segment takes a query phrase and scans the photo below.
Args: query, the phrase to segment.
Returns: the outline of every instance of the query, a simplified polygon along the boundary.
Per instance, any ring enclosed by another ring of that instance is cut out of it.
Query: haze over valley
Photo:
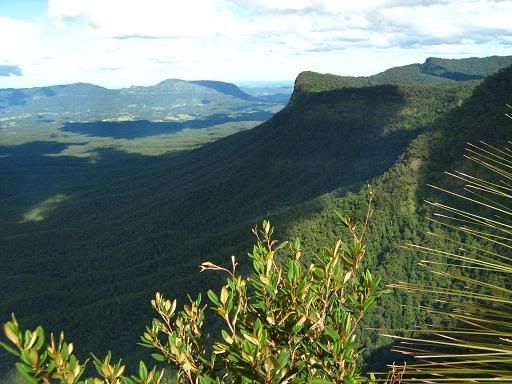
[[[158,154],[185,149],[189,149],[232,133],[253,127],[284,107],[291,93],[291,88],[285,85],[248,87],[247,92],[255,91],[255,96],[245,92],[233,84],[215,81],[188,81],[169,79],[149,87],[133,87],[116,90],[108,89],[91,84],[80,83],[37,88],[0,90],[0,111],[1,115],[0,136],[3,144],[19,144],[40,139],[45,142],[50,138],[54,141],[68,144],[63,154],[79,156],[94,157],[98,149],[114,147],[128,151],[144,154]]]

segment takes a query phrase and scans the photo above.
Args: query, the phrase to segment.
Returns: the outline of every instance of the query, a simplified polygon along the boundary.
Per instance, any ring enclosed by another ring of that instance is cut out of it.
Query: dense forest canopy
[[[460,160],[465,142],[483,138],[494,144],[507,138],[508,126],[503,116],[512,86],[511,57],[457,60],[429,59],[424,63],[400,67],[363,79],[304,73],[298,76],[292,100],[286,107],[260,126],[212,142],[194,150],[150,157],[104,147],[95,162],[86,157],[58,156],[68,145],[47,139],[0,147],[1,200],[0,289],[5,293],[0,303],[0,320],[4,321],[13,310],[25,325],[45,324],[47,329],[64,329],[69,338],[80,344],[82,350],[102,354],[108,349],[133,359],[143,351],[134,347],[149,316],[148,302],[157,290],[182,299],[187,292],[194,294],[205,289],[205,281],[198,273],[198,265],[206,259],[224,265],[232,254],[239,254],[243,266],[252,224],[270,217],[286,237],[300,237],[307,250],[313,253],[345,232],[337,225],[334,209],[362,219],[366,205],[363,188],[369,181],[376,191],[375,210],[368,233],[368,267],[387,283],[400,279],[432,280],[416,268],[417,255],[398,248],[405,241],[442,245],[442,240],[425,237],[431,225],[424,218],[429,209],[422,201],[433,193],[425,184],[443,181],[443,171],[465,166]],[[408,328],[431,319],[425,313],[401,308],[401,304],[428,303],[430,298],[397,292],[385,297],[366,323],[373,327]],[[389,361],[385,345],[390,343],[375,332],[364,332],[365,359],[372,367]],[[221,91],[239,93],[233,88],[221,86]]]

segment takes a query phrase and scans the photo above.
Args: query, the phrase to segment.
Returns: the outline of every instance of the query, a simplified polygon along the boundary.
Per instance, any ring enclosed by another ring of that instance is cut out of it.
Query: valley
[[[512,88],[512,56],[450,60],[431,58],[420,64],[398,67],[370,77],[350,77],[304,72],[299,75],[288,103],[286,86],[240,88],[225,83],[167,80],[153,87],[134,87],[115,91],[84,84],[25,90],[0,90],[0,218],[0,289],[5,293],[0,303],[0,321],[14,311],[26,327],[42,323],[49,330],[63,329],[81,350],[103,354],[108,349],[132,361],[146,352],[135,345],[151,315],[149,301],[157,290],[183,301],[187,293],[195,294],[219,282],[199,274],[198,265],[206,260],[226,265],[233,253],[243,260],[252,243],[251,228],[265,218],[271,219],[281,239],[300,237],[306,253],[315,254],[320,246],[347,234],[337,222],[335,210],[363,219],[366,206],[365,193],[367,182],[376,190],[375,212],[368,236],[369,267],[387,283],[412,277],[425,281],[433,279],[416,268],[419,255],[399,248],[405,242],[443,243],[426,235],[433,227],[424,218],[429,211],[423,200],[437,195],[425,185],[446,182],[442,172],[465,166],[461,159],[465,142],[483,139],[500,144],[507,139],[510,125],[504,117]],[[371,328],[409,329],[431,319],[411,308],[404,310],[400,305],[427,304],[429,297],[388,294],[367,321]],[[390,360],[389,341],[370,331],[363,336],[367,366],[378,367]]]
[[[154,155],[192,149],[230,134],[256,126],[284,107],[292,93],[288,86],[281,84],[259,88],[249,87],[248,91],[255,91],[261,98],[246,93],[233,84],[214,81],[189,81],[170,79],[149,87],[137,86],[114,90],[83,83],[24,89],[0,89],[0,142],[5,145],[16,145],[41,140],[68,144],[62,155],[95,158],[99,149],[116,148],[127,152]]]

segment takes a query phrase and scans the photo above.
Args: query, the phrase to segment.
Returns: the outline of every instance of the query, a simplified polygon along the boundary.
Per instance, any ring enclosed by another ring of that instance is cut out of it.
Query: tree
[[[231,266],[227,268],[206,262],[201,265],[201,271],[219,271],[225,274],[225,282],[219,293],[207,291],[212,310],[222,322],[220,333],[214,340],[204,329],[208,306],[202,303],[201,294],[177,312],[177,301],[168,299],[159,292],[151,302],[158,315],[147,328],[141,339],[143,346],[154,349],[153,358],[176,369],[178,383],[311,383],[315,384],[340,383],[358,383],[374,380],[361,375],[358,358],[360,351],[357,340],[357,334],[364,316],[383,292],[378,290],[379,279],[361,266],[366,250],[364,242],[368,221],[372,213],[373,192],[369,188],[369,202],[365,223],[353,223],[348,216],[338,215],[351,235],[348,241],[339,240],[331,247],[325,248],[306,266],[299,240],[280,243],[273,239],[274,229],[268,221],[253,230],[257,241],[250,256],[251,272],[247,277],[237,273],[238,261],[232,256]],[[4,331],[11,344],[1,343],[2,347],[20,359],[16,365],[21,374],[31,383],[60,383],[159,384],[163,373],[156,368],[150,370],[140,361],[138,376],[124,376],[125,368],[120,361],[112,364],[110,353],[103,359],[92,357],[98,376],[82,380],[87,362],[81,364],[73,353],[73,344],[66,342],[62,333],[56,342],[54,335],[47,344],[43,328],[23,332],[14,316],[12,320],[4,325]]]

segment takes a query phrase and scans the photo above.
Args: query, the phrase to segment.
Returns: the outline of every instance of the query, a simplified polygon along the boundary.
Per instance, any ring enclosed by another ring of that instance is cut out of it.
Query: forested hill
[[[243,91],[237,86],[235,84],[217,81],[205,80],[200,80],[198,81],[191,81],[192,84],[194,84],[213,89],[218,92],[235,97],[246,100],[254,101],[258,100],[257,98],[248,94]]]
[[[479,81],[449,81],[444,84],[393,84],[331,89],[329,85],[323,91],[303,93],[267,122],[253,129],[230,136],[192,151],[169,156],[146,157],[105,149],[98,160],[53,155],[62,151],[63,144],[47,141],[0,148],[1,205],[0,242],[0,290],[4,293],[0,305],[0,321],[14,310],[24,324],[44,323],[48,329],[64,329],[80,351],[93,351],[100,354],[110,348],[118,355],[132,355],[144,351],[134,347],[150,315],[149,301],[157,289],[183,301],[185,294],[204,290],[213,280],[199,275],[197,266],[205,260],[223,263],[234,253],[243,256],[250,245],[250,228],[264,217],[271,217],[279,224],[280,232],[303,236],[307,249],[314,249],[322,241],[339,234],[331,209],[337,208],[357,214],[363,204],[359,194],[345,194],[357,190],[368,181],[375,181],[379,197],[370,243],[374,260],[388,280],[395,274],[410,274],[415,262],[401,258],[394,245],[404,236],[416,235],[420,224],[416,201],[428,147],[432,127],[436,127],[435,135],[457,135],[461,132],[482,132],[472,123],[488,119],[487,125],[498,121],[510,81],[510,71],[506,70],[488,83],[499,84],[500,93],[494,95],[487,83],[479,87]],[[403,321],[391,295],[381,318],[407,325],[416,314]],[[436,170],[451,165],[452,158],[440,157]],[[401,155],[402,161],[387,173]],[[452,155],[444,147],[443,156]]]
[[[510,138],[512,122],[504,115],[511,110],[506,106],[512,99],[512,67],[508,67],[484,81],[462,105],[441,116],[434,121],[430,130],[414,139],[396,164],[381,176],[370,181],[376,194],[375,209],[368,236],[368,253],[372,269],[383,278],[385,284],[398,281],[431,282],[435,285],[448,281],[441,277],[434,277],[417,266],[421,255],[400,247],[405,244],[410,243],[458,252],[457,246],[426,233],[440,229],[425,219],[430,215],[430,209],[424,200],[448,202],[450,197],[427,186],[431,184],[450,188],[464,195],[464,185],[447,176],[445,172],[459,170],[471,174],[475,171],[470,162],[464,160],[463,155],[467,142],[478,144],[481,140],[502,148]],[[301,207],[308,215],[297,215],[293,208],[281,213],[274,219],[287,227],[287,233],[301,238],[310,250],[316,250],[321,246],[338,238],[342,229],[337,225],[333,211],[347,212],[360,219],[364,218],[366,207],[366,191],[364,187],[357,193],[346,193],[343,189],[326,194]],[[425,322],[442,321],[426,313],[414,309],[414,305],[433,305],[433,298],[427,295],[416,297],[399,292],[383,297],[381,304],[367,319],[367,325],[373,328],[394,329],[413,329]],[[378,336],[377,332],[368,332],[362,336],[370,351],[378,351],[367,355],[368,362],[374,367],[403,357],[391,355],[388,349],[383,347],[391,341]],[[467,236],[458,238],[468,250],[475,240]],[[477,212],[478,206],[471,205],[471,212]]]
[[[512,64],[512,56],[493,56],[482,58],[449,59],[435,58],[427,58],[423,64],[413,64],[392,68],[372,76],[362,77],[341,76],[329,74],[321,74],[313,72],[303,72],[297,77],[295,85],[295,93],[319,92],[346,87],[363,87],[387,84],[402,85],[406,84],[413,85],[428,85],[473,80],[480,80]]]
[[[43,113],[80,112],[84,114],[92,112],[99,116],[106,110],[111,109],[111,113],[123,111],[127,114],[135,114],[140,109],[153,109],[153,114],[157,116],[162,109],[185,109],[190,113],[196,110],[200,111],[199,107],[212,104],[211,108],[217,108],[217,113],[224,107],[234,105],[245,106],[244,102],[265,102],[244,92],[234,84],[216,81],[205,80],[199,81],[188,81],[177,79],[169,79],[152,86],[135,86],[119,89],[110,89],[86,83],[80,83],[21,89],[0,89],[0,112],[4,114],[17,112],[22,113]]]

